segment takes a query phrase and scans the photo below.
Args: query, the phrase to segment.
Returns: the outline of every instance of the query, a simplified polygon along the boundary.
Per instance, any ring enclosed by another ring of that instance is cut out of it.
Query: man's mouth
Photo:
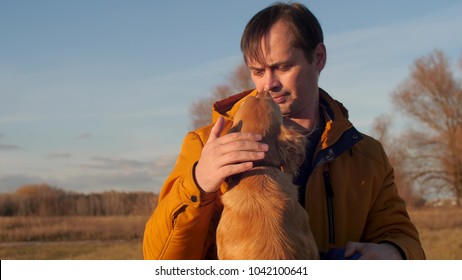
[[[289,95],[289,93],[284,93],[282,94],[272,95],[272,99],[273,99],[275,103],[280,104],[284,103]]]

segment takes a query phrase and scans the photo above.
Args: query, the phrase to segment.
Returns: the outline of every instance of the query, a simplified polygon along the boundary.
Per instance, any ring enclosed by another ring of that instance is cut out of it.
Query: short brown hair
[[[268,34],[271,28],[277,21],[281,20],[285,22],[293,32],[294,37],[292,43],[294,47],[301,49],[304,53],[307,60],[311,63],[313,59],[313,52],[317,45],[323,42],[323,32],[319,22],[312,12],[305,6],[299,3],[286,3],[278,2],[267,7],[259,12],[249,21],[244,30],[241,40],[241,50],[244,56],[246,64],[249,58],[259,62],[263,62],[261,40],[264,36]]]

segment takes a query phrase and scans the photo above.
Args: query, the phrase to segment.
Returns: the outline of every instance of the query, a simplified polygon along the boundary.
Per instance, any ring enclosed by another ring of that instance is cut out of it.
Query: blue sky
[[[229,74],[241,61],[239,43],[242,30],[251,16],[274,1],[57,1],[0,1],[0,192],[11,191],[26,183],[47,183],[64,189],[85,192],[109,190],[130,191],[158,191],[173,165],[184,136],[191,127],[188,113],[190,104],[197,99],[210,96],[211,88],[225,81]],[[365,1],[303,1],[317,16],[324,30],[328,54],[327,66],[321,75],[320,85],[349,109],[351,121],[363,132],[369,133],[372,121],[382,114],[393,113],[389,95],[407,76],[413,61],[437,48],[443,50],[455,65],[462,55],[462,1],[394,1]]]

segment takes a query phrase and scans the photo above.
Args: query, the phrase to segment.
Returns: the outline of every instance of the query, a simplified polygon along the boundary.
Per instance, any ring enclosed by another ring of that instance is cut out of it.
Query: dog
[[[269,93],[260,93],[256,96],[249,96],[242,104],[236,114],[229,133],[238,131],[260,133],[263,137],[262,141],[270,146],[264,160],[254,163],[254,168],[226,179],[229,188],[221,197],[223,209],[216,233],[217,253],[219,259],[228,260],[236,259],[241,260],[272,260],[295,259],[319,259],[319,253],[310,227],[308,214],[298,201],[298,187],[291,182],[293,178],[304,159],[306,142],[305,137],[293,129],[284,126],[282,114],[278,106],[272,99]]]

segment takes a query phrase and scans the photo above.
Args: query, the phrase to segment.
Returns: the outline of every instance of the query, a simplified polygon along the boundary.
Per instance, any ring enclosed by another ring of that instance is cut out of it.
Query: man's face
[[[273,99],[279,106],[284,116],[291,119],[314,120],[318,119],[318,109],[319,97],[318,80],[319,74],[325,64],[325,48],[323,44],[319,44],[315,50],[313,56],[312,63],[309,62],[301,49],[292,46],[293,36],[289,27],[283,21],[278,21],[272,26],[268,35],[262,38],[262,54],[265,61],[261,63],[248,58],[248,66],[250,70],[252,79],[258,91],[269,91]]]

